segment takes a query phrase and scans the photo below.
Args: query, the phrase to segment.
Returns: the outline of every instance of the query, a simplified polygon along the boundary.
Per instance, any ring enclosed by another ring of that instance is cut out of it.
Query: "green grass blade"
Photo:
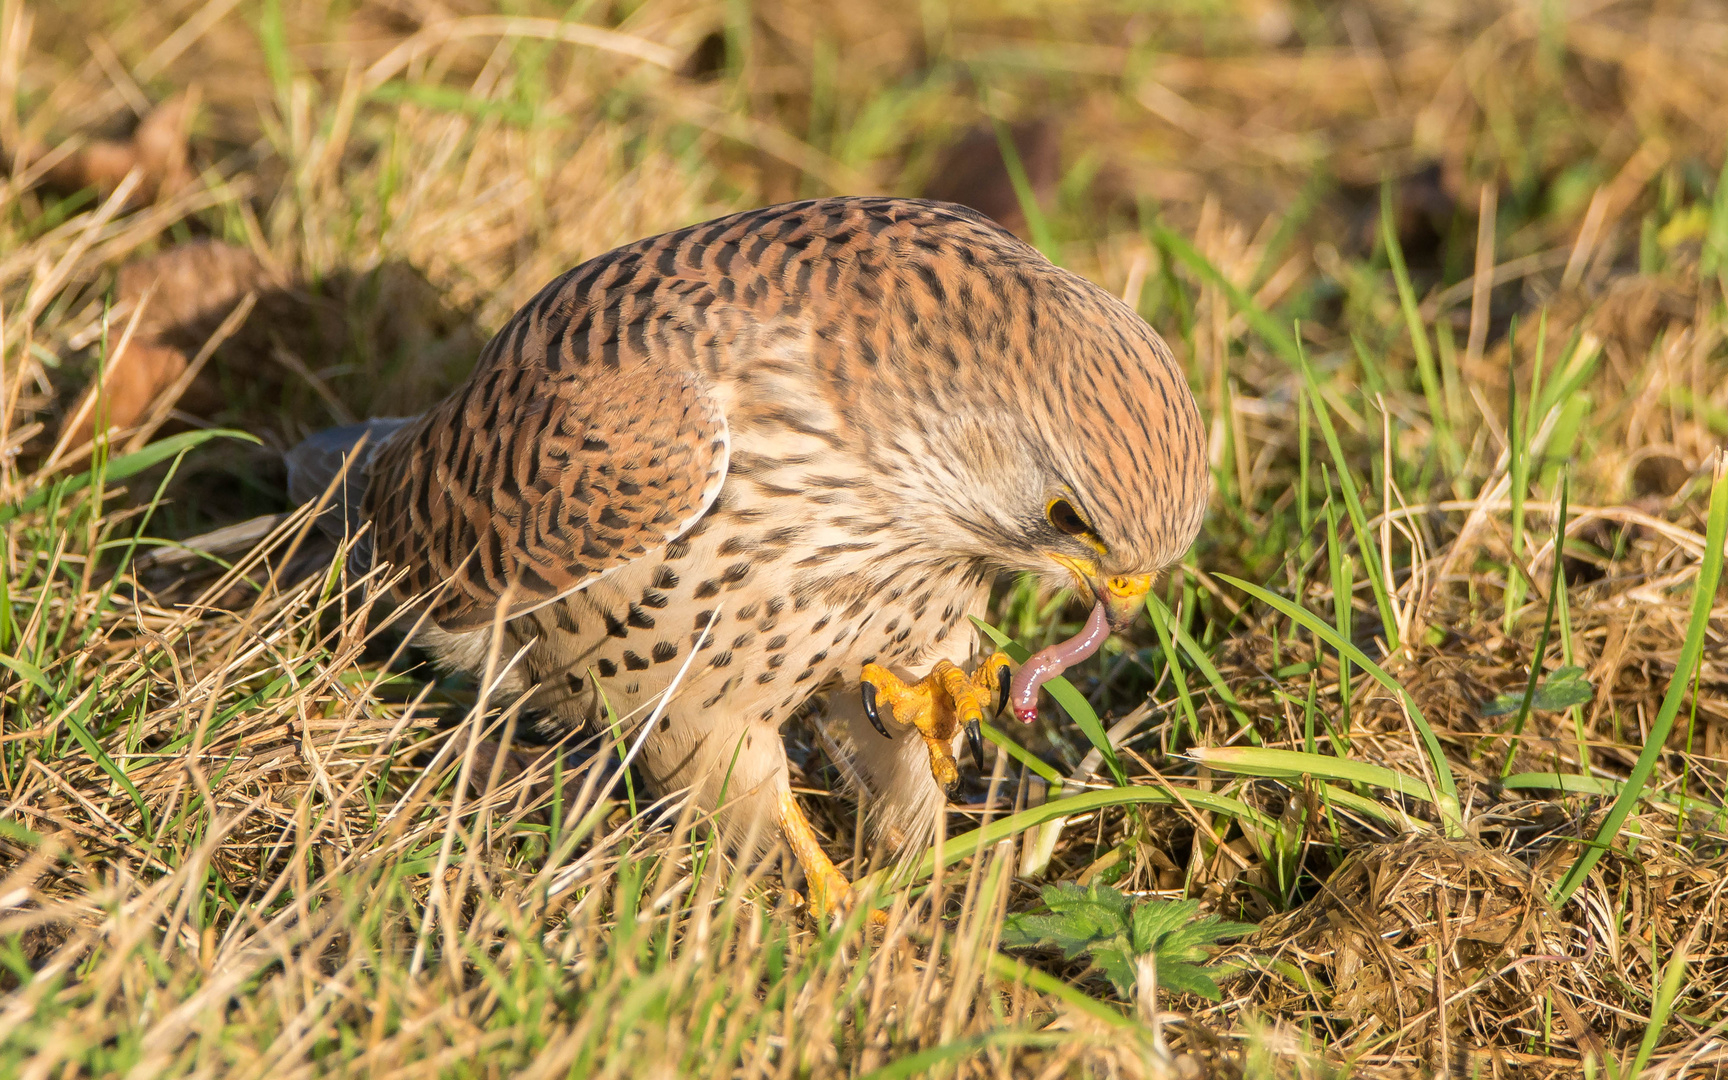
[[[1247,294],[1233,283],[1188,241],[1167,227],[1154,222],[1150,228],[1157,244],[1205,281],[1220,288],[1236,310],[1240,311],[1250,326],[1273,347],[1274,351],[1297,371],[1303,367],[1298,341],[1283,329],[1279,321],[1257,306]]]
[[[1169,609],[1160,602],[1157,610],[1151,609],[1149,596],[1149,609],[1153,626],[1178,696],[1179,706],[1188,725],[1191,738],[1197,743],[1200,738],[1200,730],[1197,714],[1187,682],[1186,675],[1179,660],[1171,632],[1175,616],[1169,615],[1168,623],[1160,611],[1168,614]]]
[[[983,827],[948,839],[943,846],[943,866],[953,865],[989,847],[1049,821],[1113,807],[1143,804],[1193,807],[1235,818],[1270,832],[1277,828],[1277,821],[1237,799],[1211,792],[1170,786],[1134,785],[1091,791],[1050,801],[995,820]],[[905,874],[905,882],[920,880],[936,872],[936,854],[932,847]],[[869,883],[880,897],[886,895],[888,881],[899,878],[901,873],[891,868],[877,872],[858,884],[860,891]]]
[[[1319,424],[1340,483],[1346,506],[1375,598],[1388,648],[1394,651],[1399,645],[1397,624],[1392,612],[1387,579],[1380,560],[1380,553],[1373,543],[1360,497],[1330,416],[1330,411],[1306,358],[1298,352],[1298,366],[1314,408],[1314,415]]]
[[[1430,833],[1434,830],[1429,823],[1379,802],[1331,784],[1320,784],[1316,786],[1324,798],[1360,815],[1378,820],[1391,827],[1412,830],[1421,833]]]
[[[1576,794],[1610,797],[1619,796],[1627,788],[1624,782],[1594,776],[1548,772],[1529,772],[1510,775],[1501,781],[1503,787],[1510,790],[1545,790]],[[1645,792],[1640,797],[1649,804],[1675,813],[1692,812],[1710,815],[1721,815],[1724,807],[1700,798],[1679,794],[1660,796]]]
[[[1453,435],[1435,362],[1413,287],[1393,223],[1394,218],[1390,182],[1381,188],[1381,237],[1393,273],[1401,307],[1414,351],[1419,377],[1437,438],[1449,469],[1455,473],[1462,466],[1462,457]]]
[[[286,20],[282,0],[264,0],[258,18],[257,35],[265,63],[279,100],[285,104],[288,100],[293,70],[293,59],[288,45]]]
[[[1388,788],[1410,796],[1432,802],[1430,788],[1422,781],[1377,765],[1315,753],[1251,747],[1195,748],[1187,755],[1209,767],[1239,775],[1269,778],[1295,783],[1306,777],[1337,780]],[[1355,812],[1397,828],[1431,831],[1431,825],[1396,809],[1331,784],[1318,784],[1318,789],[1326,798]]]
[[[1104,726],[1085,697],[1066,679],[1057,677],[1044,684],[1043,688],[1066,711],[1090,742],[1100,753],[1110,773],[1118,785],[1125,785],[1128,781],[1115,750],[1110,744]],[[996,645],[1018,664],[1024,664],[1031,654],[1027,649],[1003,632],[974,616],[973,621]]]
[[[60,698],[45,674],[39,667],[24,660],[0,653],[0,665],[10,669],[28,684],[42,691],[50,700],[60,703]]]
[[[393,81],[381,85],[365,95],[367,100],[383,104],[410,104],[431,110],[481,118],[496,118],[515,127],[527,129],[539,126],[537,115],[532,105],[519,102],[480,98],[454,88],[403,81]]]
[[[1516,718],[1510,732],[1510,739],[1501,773],[1502,777],[1510,775],[1517,750],[1517,741],[1521,736],[1534,702],[1559,598],[1564,587],[1563,568],[1563,554],[1569,494],[1569,476],[1563,478],[1552,558],[1553,566],[1544,622],[1532,660],[1526,687]]]
[[[1408,796],[1435,801],[1433,792],[1427,782],[1372,763],[1284,749],[1249,747],[1197,747],[1189,752],[1189,756],[1208,767],[1237,774],[1285,780],[1299,780],[1303,775],[1387,788]]]
[[[1342,655],[1346,655],[1385,688],[1400,697],[1419,733],[1435,775],[1438,790],[1431,799],[1436,805],[1449,834],[1461,832],[1461,810],[1454,778],[1436,735],[1411,695],[1389,674],[1352,643],[1341,639],[1333,628],[1304,608],[1263,588],[1221,573],[1218,578],[1229,582],[1299,623],[1324,640]]]
[[[1158,596],[1148,593],[1146,604],[1149,615],[1162,642],[1167,635],[1173,635],[1174,640],[1188,656],[1213,690],[1226,705],[1240,726],[1248,731],[1250,739],[1259,743],[1259,733],[1216,667],[1198,643],[1177,623],[1174,615]]]
[[[1059,253],[1046,216],[1039,202],[1009,128],[993,114],[990,119],[1003,163],[1018,203],[1026,220],[1027,228],[1035,247],[1049,259],[1059,264]]]
[[[1688,962],[1687,949],[1693,937],[1689,934],[1686,940],[1677,945],[1667,964],[1663,968],[1661,977],[1653,995],[1651,1014],[1634,1060],[1626,1075],[1633,1077],[1641,1077],[1658,1044],[1682,985]]]
[[[1503,603],[1502,630],[1509,637],[1524,599],[1526,586],[1523,563],[1525,546],[1524,503],[1528,495],[1531,445],[1538,410],[1535,404],[1539,390],[1542,361],[1545,348],[1547,319],[1545,310],[1538,325],[1538,338],[1532,376],[1532,387],[1522,414],[1519,409],[1516,377],[1517,349],[1509,346],[1507,360],[1508,404],[1507,424],[1509,492],[1511,504],[1510,544],[1511,556],[1507,568],[1506,590]]]
[[[128,776],[103,750],[95,737],[78,716],[69,712],[63,718],[75,739],[96,764],[126,793],[141,815],[143,835],[149,835],[154,831],[149,807],[140,792]]]
[[[1326,505],[1326,532],[1329,567],[1333,593],[1334,620],[1337,633],[1342,640],[1353,641],[1353,602],[1354,589],[1353,568],[1342,547],[1338,527],[1338,510],[1335,502],[1328,497]],[[1353,674],[1348,657],[1339,655],[1339,726],[1345,741],[1350,738]],[[1322,472],[1330,491],[1329,475],[1323,465]]]
[[[1058,790],[1066,782],[1060,773],[1009,737],[990,723],[981,723],[981,730],[986,739],[1000,747],[1025,768],[1029,769]]]
[[[862,1075],[859,1080],[902,1080],[906,1078],[927,1076],[938,1066],[965,1058],[996,1046],[1052,1047],[1075,1041],[1079,1036],[1057,1033],[999,1030],[937,1045],[906,1056]],[[1118,1023],[1127,1019],[1116,1013]]]
[[[1058,998],[1067,1006],[1112,1026],[1120,1028],[1134,1028],[1138,1026],[1133,1019],[1105,1002],[1097,1000],[1072,986],[1015,958],[995,952],[990,958],[991,972],[1006,982],[1023,984],[1036,991]]]
[[[104,483],[123,480],[174,456],[217,438],[234,438],[257,444],[261,441],[249,433],[227,429],[211,429],[181,433],[150,444],[137,451],[109,460],[103,474]],[[0,524],[4,524],[23,514],[39,509],[55,498],[61,498],[90,486],[92,473],[86,472],[36,490],[18,502],[8,506],[0,506]]]
[[[1725,160],[1717,181],[1716,188],[1712,201],[1703,248],[1700,259],[1700,269],[1706,274],[1728,271],[1728,159]]]
[[[45,837],[10,818],[0,818],[0,836],[4,836],[18,843],[34,847],[39,846],[44,842]]]
[[[1692,610],[1684,642],[1670,684],[1638,758],[1626,780],[1626,784],[1590,842],[1550,894],[1550,901],[1557,908],[1563,906],[1581,885],[1619,831],[1647,785],[1666,744],[1693,673],[1700,660],[1723,563],[1723,544],[1728,531],[1728,460],[1719,453],[1709,509],[1704,552],[1694,590]]]

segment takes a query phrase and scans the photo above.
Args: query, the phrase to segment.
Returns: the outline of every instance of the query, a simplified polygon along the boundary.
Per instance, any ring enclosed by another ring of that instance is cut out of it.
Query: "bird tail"
[[[288,495],[295,505],[313,503],[330,491],[330,496],[318,518],[318,527],[336,541],[358,535],[363,524],[362,503],[369,477],[369,465],[376,454],[395,433],[416,418],[382,418],[329,429],[310,436],[287,452]]]

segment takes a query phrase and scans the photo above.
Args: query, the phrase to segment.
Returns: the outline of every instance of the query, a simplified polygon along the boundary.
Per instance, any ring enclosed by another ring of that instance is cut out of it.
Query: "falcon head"
[[[1210,487],[1204,433],[1192,394],[1163,341],[1131,310],[1100,290],[1094,294],[1104,319],[1077,329],[1064,363],[1050,364],[1059,394],[1041,394],[1031,408],[1031,482],[1023,491],[1019,520],[1030,523],[1020,547],[1020,557],[1048,578],[1067,578],[1081,596],[1103,602],[1113,631],[1134,621],[1159,571],[1181,558],[1199,531]]]
[[[948,482],[940,487],[947,497],[953,552],[964,550],[1001,569],[1034,573],[1054,584],[1072,585],[1080,597],[1104,602],[1111,627],[1120,631],[1136,617],[1159,571],[1181,558],[1199,531],[1210,490],[1205,434],[1193,396],[1165,343],[1135,312],[1102,290],[1051,266],[1053,300],[1041,304],[1028,350],[1002,358],[989,404],[973,412],[979,393],[937,424],[947,433]]]
[[[1136,573],[1145,563],[1138,560],[1116,558],[1095,529],[1075,507],[1070,496],[1059,495],[1049,499],[1045,508],[1045,521],[1050,530],[1042,538],[1045,542],[1038,553],[1070,576],[1077,594],[1103,602],[1111,629],[1119,631],[1131,623],[1141,608],[1153,583],[1156,569]]]

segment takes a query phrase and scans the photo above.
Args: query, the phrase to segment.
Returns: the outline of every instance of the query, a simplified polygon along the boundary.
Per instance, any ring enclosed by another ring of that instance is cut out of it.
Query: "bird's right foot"
[[[1005,707],[1010,677],[1009,658],[998,651],[988,657],[969,675],[952,662],[940,660],[926,677],[910,685],[879,665],[865,664],[860,682],[866,716],[881,735],[891,737],[882,722],[878,705],[886,701],[896,722],[917,728],[929,751],[931,776],[944,791],[952,790],[960,778],[952,747],[956,735],[964,730],[976,764],[984,769],[981,723],[984,717],[999,712]]]

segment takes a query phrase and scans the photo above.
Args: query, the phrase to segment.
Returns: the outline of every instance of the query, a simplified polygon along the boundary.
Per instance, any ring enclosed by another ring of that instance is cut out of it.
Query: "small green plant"
[[[1589,704],[1594,698],[1594,689],[1591,683],[1583,677],[1584,669],[1578,666],[1565,666],[1551,672],[1529,696],[1531,710],[1536,711],[1562,711],[1575,705]],[[1523,706],[1527,694],[1521,692],[1516,694],[1504,693],[1481,705],[1479,711],[1483,717],[1496,717],[1518,713]]]
[[[1088,954],[1094,967],[1109,979],[1123,999],[1131,998],[1137,979],[1137,960],[1149,954],[1154,957],[1157,983],[1170,991],[1192,993],[1217,1001],[1222,996],[1213,975],[1221,969],[1203,966],[1210,957],[1209,948],[1223,939],[1241,936],[1257,928],[1252,924],[1232,922],[1214,915],[1198,916],[1198,900],[1134,902],[1111,886],[1058,884],[1045,887],[1042,894],[1048,913],[1011,915],[1006,921],[1001,940],[1007,948],[1054,946],[1069,960]]]

